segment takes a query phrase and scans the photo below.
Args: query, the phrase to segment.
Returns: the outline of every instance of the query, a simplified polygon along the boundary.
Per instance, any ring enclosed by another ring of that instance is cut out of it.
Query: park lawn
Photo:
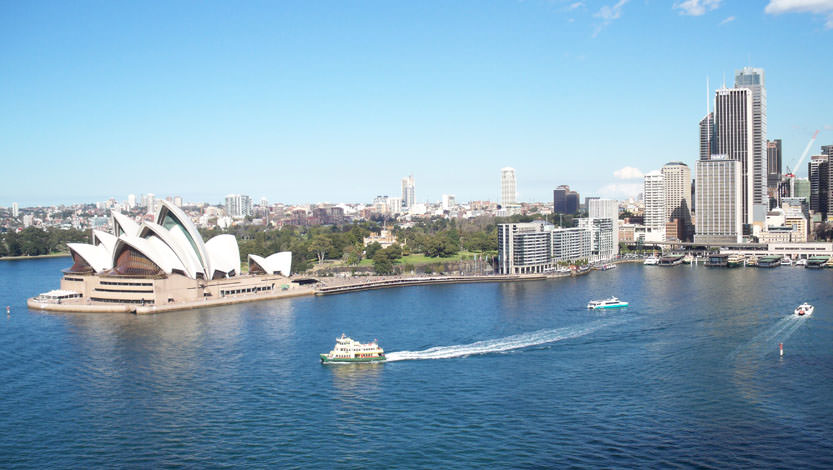
[[[474,253],[464,251],[449,257],[429,257],[422,253],[412,254],[395,261],[395,264],[400,264],[421,265],[434,263],[453,262],[459,261],[464,257],[471,257]],[[364,266],[369,267],[373,266],[373,260],[365,258],[361,260],[358,266]]]

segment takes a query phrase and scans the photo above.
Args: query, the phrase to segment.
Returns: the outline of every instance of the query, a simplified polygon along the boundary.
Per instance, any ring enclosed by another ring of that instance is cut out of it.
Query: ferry
[[[736,267],[743,266],[745,263],[745,258],[741,255],[730,255],[728,258],[727,263],[728,267]]]
[[[811,315],[813,315],[812,314],[814,310],[814,306],[809,304],[805,302],[797,307],[794,312],[796,316]]]
[[[659,258],[655,257],[656,256],[652,256],[650,257],[645,259],[643,263],[645,265],[657,265],[659,262]]]
[[[621,301],[615,297],[611,297],[611,298],[603,300],[596,300],[590,301],[587,305],[587,309],[607,309],[627,307],[629,305],[628,302]]]
[[[381,362],[386,360],[383,349],[379,347],[375,340],[369,343],[361,343],[350,338],[342,334],[341,337],[336,339],[336,343],[333,350],[326,354],[320,354],[320,359],[322,364],[335,363],[360,363]]]
[[[600,270],[604,271],[613,269],[617,268],[615,264],[603,264],[600,268]]]

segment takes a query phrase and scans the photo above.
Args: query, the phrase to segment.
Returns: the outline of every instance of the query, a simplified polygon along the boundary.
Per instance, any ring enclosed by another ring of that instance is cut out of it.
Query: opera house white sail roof
[[[112,211],[113,234],[94,230],[92,244],[72,243],[68,244],[74,263],[67,273],[90,273],[131,276],[161,276],[176,273],[192,279],[217,279],[239,275],[240,263],[239,249],[235,236],[228,234],[219,235],[205,242],[190,218],[179,208],[164,199],[154,222],[144,222],[140,224],[120,212]],[[289,276],[291,265],[291,252],[280,252],[265,258],[249,254],[249,264],[256,267],[252,274],[268,273]]]

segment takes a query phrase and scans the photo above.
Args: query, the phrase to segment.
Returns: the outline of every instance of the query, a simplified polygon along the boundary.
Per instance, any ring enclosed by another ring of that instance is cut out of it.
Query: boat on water
[[[596,300],[590,301],[587,305],[587,309],[607,309],[627,307],[629,305],[628,302],[622,301],[615,297],[610,297],[612,298],[601,300]]]
[[[381,362],[386,360],[383,349],[379,347],[375,340],[369,343],[361,343],[350,338],[343,334],[336,341],[334,348],[327,354],[320,354],[320,359],[323,364],[336,363],[360,363]]]
[[[802,258],[795,261],[794,266],[806,266],[807,262],[807,259]]]
[[[731,268],[732,267],[736,267],[743,266],[745,261],[745,260],[744,256],[740,255],[730,255],[727,260],[727,266]]]
[[[616,265],[614,264],[605,264],[600,267],[600,269],[603,271],[614,269],[616,268]]]
[[[688,254],[684,256],[682,260],[683,264],[692,264],[693,261],[694,263],[694,258],[692,255]]]
[[[659,258],[655,257],[656,256],[652,256],[650,257],[645,259],[643,263],[645,265],[657,265],[659,262]]]
[[[792,261],[788,256],[787,258],[786,256],[781,259],[780,264],[783,266],[790,266],[792,265]]]
[[[797,307],[794,312],[796,316],[812,315],[812,314],[814,310],[814,306],[806,302]]]

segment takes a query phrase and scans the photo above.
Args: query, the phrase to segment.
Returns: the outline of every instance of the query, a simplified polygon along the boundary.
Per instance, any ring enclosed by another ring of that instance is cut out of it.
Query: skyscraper
[[[808,163],[808,176],[810,183],[810,202],[809,206],[810,210],[817,213],[821,213],[823,218],[826,218],[829,206],[828,196],[829,188],[829,157],[826,155],[813,155]]]
[[[767,140],[767,189],[770,200],[770,205],[772,208],[772,199],[777,199],[778,187],[782,177],[782,143],[781,139]]]
[[[402,187],[402,209],[410,209],[415,203],[415,190],[414,175],[409,176],[401,179]]]
[[[658,171],[652,171],[644,176],[643,190],[644,206],[644,224],[650,231],[650,236],[645,240],[656,241],[665,241],[665,227],[666,219],[664,176]]]
[[[713,152],[714,114],[711,112],[707,112],[706,116],[699,122],[700,132],[700,160],[708,160]]]
[[[826,155],[828,159],[828,177],[827,181],[828,183],[827,200],[828,206],[827,217],[828,221],[833,221],[833,198],[833,164],[829,163],[833,161],[833,145],[825,145],[820,147],[822,155]]]
[[[742,198],[741,205],[743,217],[743,223],[751,224],[753,221],[754,183],[752,163],[750,159],[754,149],[753,106],[751,93],[749,89],[733,89],[721,88],[716,91],[715,102],[715,128],[714,143],[715,151],[711,157],[714,158],[735,160],[741,162],[742,192]]]
[[[752,197],[751,206],[753,219],[746,222],[764,222],[768,208],[767,180],[768,176],[767,163],[767,96],[765,84],[765,74],[762,68],[745,67],[735,73],[735,89],[744,88],[750,90],[752,103],[752,148],[749,154],[749,163],[746,168],[748,183],[752,188]]]
[[[602,219],[610,219],[612,249],[611,250],[611,257],[619,253],[618,247],[619,237],[619,206],[618,201],[611,199],[592,198],[587,201],[588,218],[592,221],[588,225],[592,227],[594,224],[593,220]]]
[[[664,183],[665,201],[665,211],[666,223],[676,219],[677,223],[677,232],[679,240],[689,240],[691,233],[691,170],[684,162],[670,162],[662,167],[661,171]]]
[[[580,201],[578,192],[571,191],[568,185],[561,185],[553,191],[553,209],[555,213],[574,214],[578,212]]]
[[[742,235],[742,166],[740,161],[715,155],[711,160],[699,160],[696,165],[696,195],[697,219],[694,238],[695,243],[740,243]]]
[[[19,215],[19,206],[17,202],[14,202],[12,203],[11,214],[13,218],[17,218]]]
[[[504,208],[517,204],[516,183],[516,179],[515,170],[510,167],[505,167],[500,170],[501,174],[500,180],[501,186],[501,196],[500,203]]]

